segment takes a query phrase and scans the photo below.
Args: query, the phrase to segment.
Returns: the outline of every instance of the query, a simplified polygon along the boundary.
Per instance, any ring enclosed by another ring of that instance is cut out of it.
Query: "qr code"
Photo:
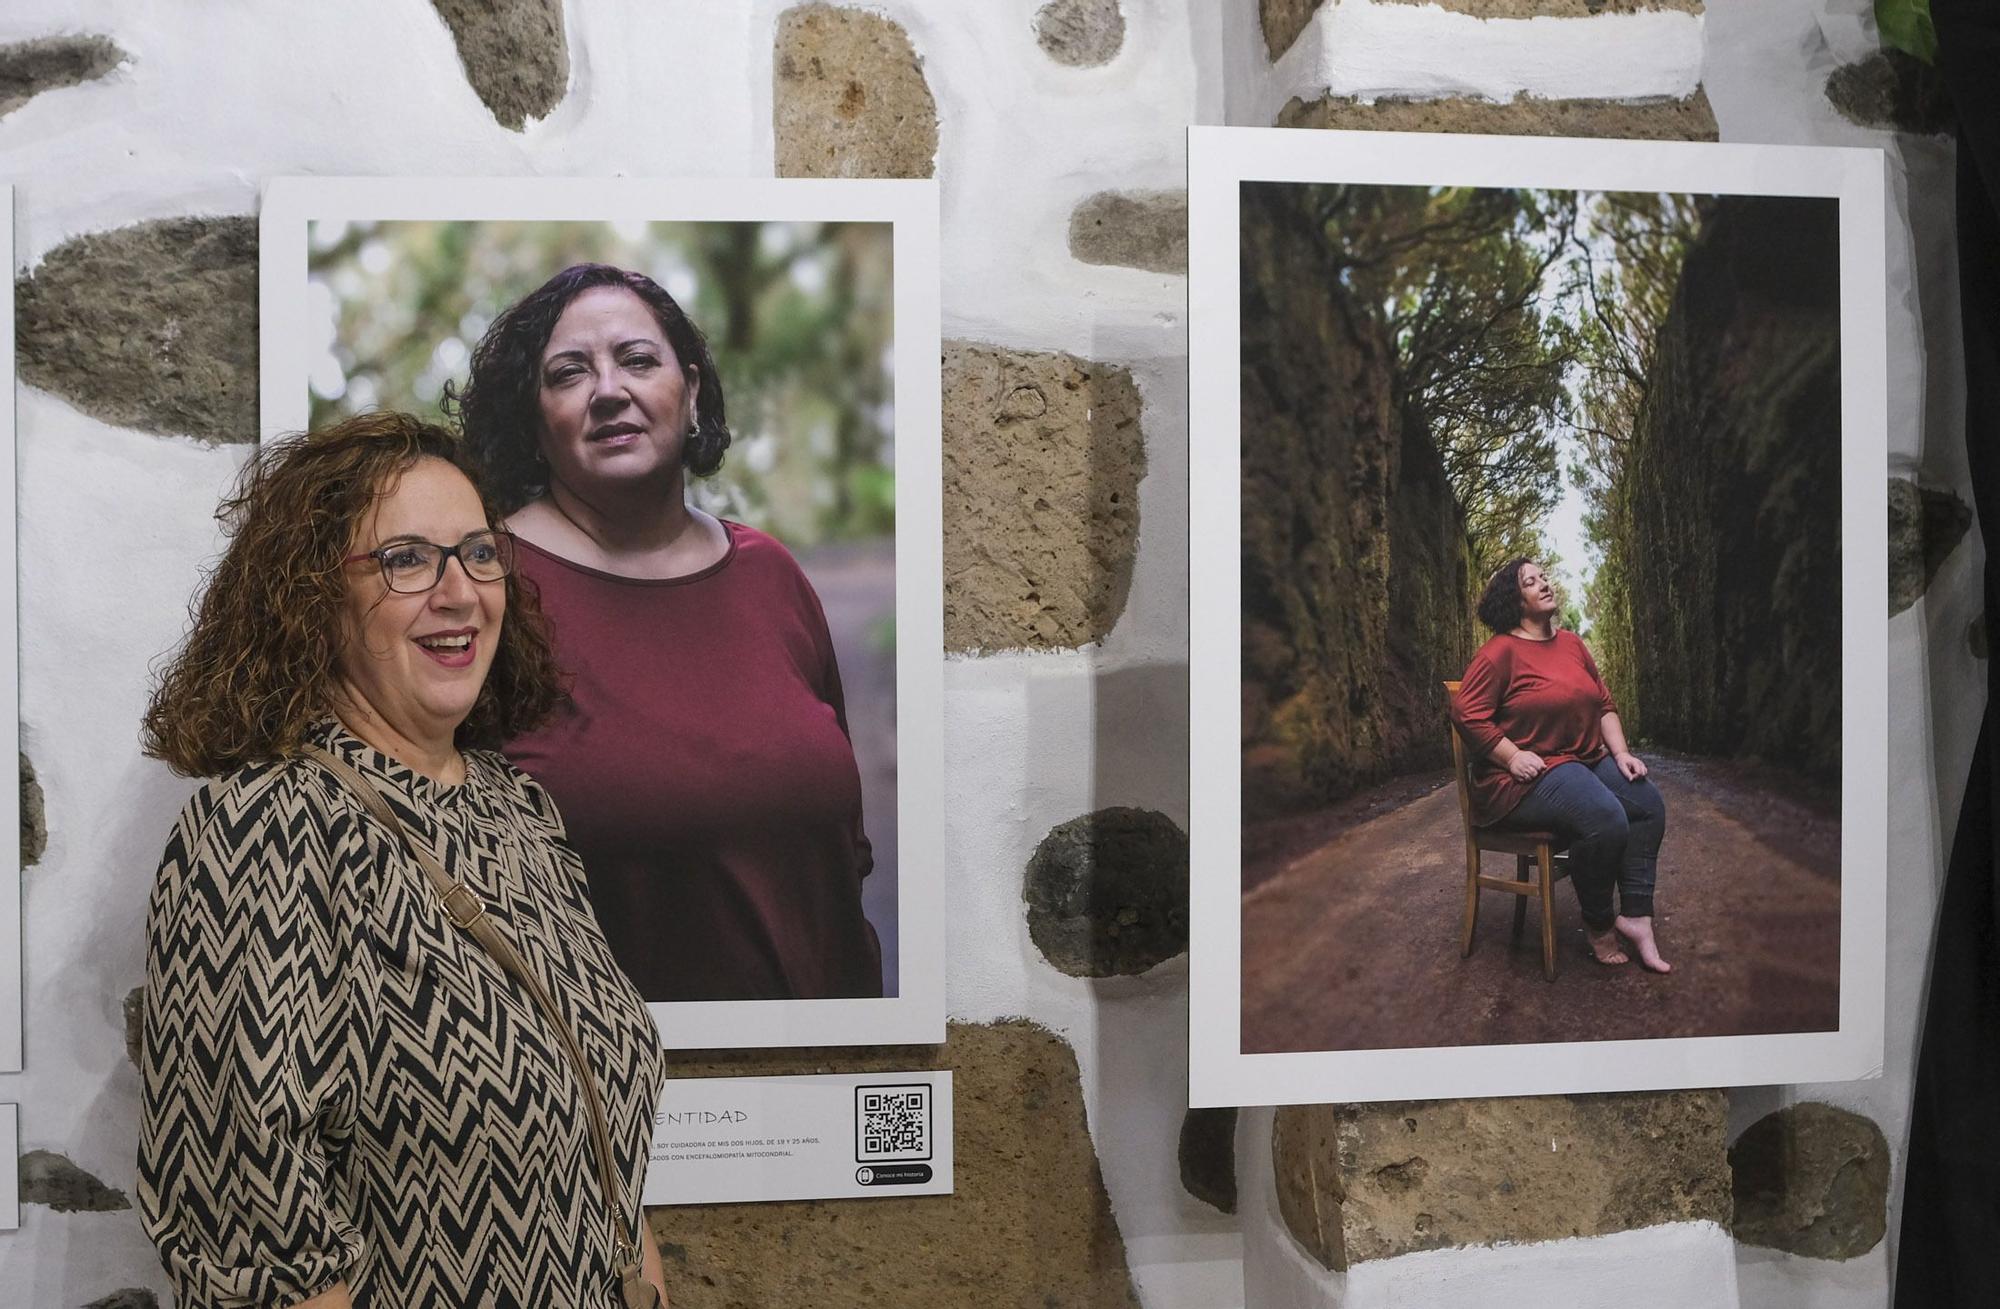
[[[906,1160],[928,1160],[932,1154],[930,1085],[857,1086],[857,1161]]]

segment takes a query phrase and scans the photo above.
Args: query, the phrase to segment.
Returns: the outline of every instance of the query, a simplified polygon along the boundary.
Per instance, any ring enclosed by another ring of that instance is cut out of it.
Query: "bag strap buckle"
[[[438,902],[454,926],[461,930],[467,930],[485,914],[484,906],[477,896],[462,883],[455,882],[439,896]]]

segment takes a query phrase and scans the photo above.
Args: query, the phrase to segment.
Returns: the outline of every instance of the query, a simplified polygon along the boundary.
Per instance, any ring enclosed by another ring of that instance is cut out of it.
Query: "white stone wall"
[[[1735,1250],[1717,1230],[1692,1224],[1556,1245],[1427,1253],[1329,1276],[1292,1244],[1271,1201],[1268,1111],[1246,1114],[1239,1133],[1242,1226],[1186,1196],[1174,1160],[1184,1101],[1185,963],[1140,978],[1080,982],[1046,966],[1025,933],[1019,873],[1052,825],[1110,804],[1144,805],[1186,823],[1186,374],[1182,278],[1072,261],[1064,237],[1073,204],[1096,190],[1182,186],[1187,122],[1266,124],[1291,94],[1517,90],[1617,97],[1684,93],[1703,80],[1727,141],[1898,144],[1836,119],[1818,90],[1825,73],[1868,41],[1860,20],[1825,15],[1820,0],[1722,0],[1707,12],[1532,21],[1503,29],[1442,10],[1342,0],[1272,69],[1249,0],[1125,0],[1126,43],[1106,67],[1063,68],[1035,48],[1035,0],[889,0],[871,6],[907,28],[939,106],[946,335],[1123,363],[1139,381],[1148,449],[1137,565],[1124,617],[1101,649],[951,660],[946,678],[951,1014],[973,1021],[1024,1014],[1066,1035],[1078,1052],[1096,1147],[1142,1301],[1149,1308],[1312,1305],[1610,1304],[1825,1307],[1882,1303],[1887,1247],[1847,1266]],[[0,175],[17,186],[18,267],[72,236],[173,214],[252,214],[262,180],[288,174],[764,176],[771,172],[771,34],[782,0],[745,5],[568,0],[572,90],[549,120],[507,132],[469,89],[446,29],[422,0],[18,0],[0,13],[0,43],[71,31],[108,34],[132,57],[113,77],[42,96],[0,120]],[[23,739],[48,795],[49,852],[25,875],[27,1072],[0,1078],[0,1101],[20,1102],[22,1146],[59,1150],[115,1187],[132,1188],[137,1081],[125,1053],[121,998],[141,980],[143,902],[162,839],[189,787],[137,755],[136,728],[152,662],[178,639],[201,564],[218,544],[210,513],[243,454],[106,426],[51,395],[19,390]],[[1739,1127],[1781,1103],[1818,1097],[1868,1113],[1900,1146],[1935,889],[1970,746],[1982,672],[1961,639],[1978,602],[1975,547],[1951,558],[1926,601],[1891,622],[1894,796],[1888,1064],[1880,1082],[1737,1092]],[[1901,142],[1894,225],[1892,460],[1936,484],[1962,485],[1949,288],[1949,147]],[[0,1283],[10,1304],[65,1307],[163,1279],[135,1223],[28,1207],[21,1232],[0,1236]],[[1639,1301],[1593,1289],[1651,1267]],[[138,541],[113,559],[106,541]]]

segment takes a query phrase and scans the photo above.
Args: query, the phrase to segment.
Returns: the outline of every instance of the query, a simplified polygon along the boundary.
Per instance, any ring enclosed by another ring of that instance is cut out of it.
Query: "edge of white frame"
[[[1191,762],[1198,779],[1190,805],[1191,889],[1189,1102],[1193,1106],[1344,1102],[1819,1082],[1880,1076],[1884,1049],[1887,778],[1879,743],[1887,737],[1887,636],[1880,617],[1887,584],[1886,457],[1886,195],[1883,154],[1874,149],[1195,127],[1189,133],[1190,559]],[[1245,181],[1333,182],[1823,196],[1839,200],[1842,459],[1843,735],[1840,1028],[1819,1033],[1261,1054],[1241,1052],[1240,469],[1239,184]]]
[[[282,178],[266,184],[260,218],[260,438],[304,429],[309,415],[308,223],[336,219],[427,221],[827,221],[884,222],[892,225],[895,398],[899,995],[884,998],[656,1003],[650,1006],[668,1050],[879,1044],[939,1044],[945,1040],[942,587],[939,211],[937,184],[932,180]]]
[[[0,535],[0,613],[5,615],[6,631],[0,642],[0,719],[16,737],[16,749],[0,752],[0,831],[14,831],[19,827],[20,767],[17,450],[16,371],[14,284],[14,188],[0,185],[0,248],[9,255],[8,274],[0,291],[0,366],[9,380],[6,402],[0,413],[0,503],[8,508],[9,526]],[[0,968],[0,1073],[21,1072],[24,1065],[24,995],[25,945],[22,902],[23,878],[18,845],[10,843],[0,867],[0,941],[12,956]]]

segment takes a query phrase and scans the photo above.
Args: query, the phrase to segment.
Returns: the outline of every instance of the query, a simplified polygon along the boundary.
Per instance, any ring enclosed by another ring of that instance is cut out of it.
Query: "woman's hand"
[[[1517,780],[1525,782],[1533,781],[1546,771],[1546,764],[1542,757],[1531,751],[1517,749],[1507,760],[1506,766],[1511,775]]]
[[[1644,762],[1630,752],[1619,752],[1613,755],[1614,762],[1627,781],[1636,781],[1647,776],[1648,770]]]

